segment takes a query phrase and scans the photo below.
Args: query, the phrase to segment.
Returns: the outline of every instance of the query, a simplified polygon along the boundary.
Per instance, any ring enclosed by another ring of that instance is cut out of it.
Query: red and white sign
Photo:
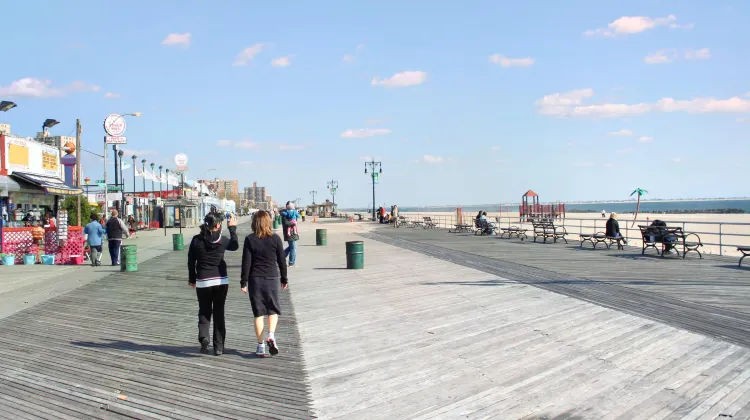
[[[104,128],[106,132],[109,136],[117,137],[123,135],[126,129],[126,123],[124,117],[118,114],[109,114],[104,121]]]
[[[183,153],[179,153],[175,156],[174,161],[177,167],[177,171],[179,171],[183,172],[188,170],[188,156]]]
[[[105,143],[108,144],[126,144],[126,137],[122,136],[105,136]]]

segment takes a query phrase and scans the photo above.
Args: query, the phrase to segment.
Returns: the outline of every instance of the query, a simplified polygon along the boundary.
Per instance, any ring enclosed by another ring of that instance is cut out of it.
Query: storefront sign
[[[122,200],[122,194],[120,193],[108,193],[106,199],[107,197],[107,202]],[[95,201],[98,203],[104,203],[105,201],[105,194],[101,193],[99,193],[95,195]]]
[[[0,162],[2,162],[2,167],[10,173],[17,171],[41,175],[61,177],[60,166],[59,150],[34,140],[16,137],[5,136],[5,149],[0,151]]]

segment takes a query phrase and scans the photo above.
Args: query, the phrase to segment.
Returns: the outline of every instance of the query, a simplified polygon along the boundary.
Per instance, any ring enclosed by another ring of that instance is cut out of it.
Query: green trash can
[[[121,271],[125,271],[132,272],[138,271],[137,254],[137,249],[136,245],[122,245],[120,251]]]
[[[346,251],[347,269],[364,269],[364,245],[363,241],[352,241],[350,242],[346,242]]]
[[[326,246],[327,244],[327,230],[325,229],[316,229],[316,245],[319,246]]]
[[[179,251],[184,249],[184,241],[183,234],[174,234],[172,235],[173,239],[173,250],[175,251]]]
[[[274,218],[272,224],[272,228],[273,230],[277,230],[279,228],[279,224],[277,218]]]

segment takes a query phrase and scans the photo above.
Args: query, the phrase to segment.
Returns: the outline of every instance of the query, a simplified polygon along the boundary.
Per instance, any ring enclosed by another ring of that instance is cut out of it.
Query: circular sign
[[[121,115],[117,114],[110,114],[104,121],[104,128],[108,135],[115,137],[120,136],[125,133],[126,128],[126,124],[125,120]]]
[[[175,163],[178,167],[182,167],[187,166],[188,162],[188,156],[183,153],[178,153],[174,158]]]

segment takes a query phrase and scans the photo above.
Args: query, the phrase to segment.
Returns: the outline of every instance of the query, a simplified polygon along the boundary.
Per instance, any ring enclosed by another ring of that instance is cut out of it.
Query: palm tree
[[[633,227],[636,219],[637,219],[639,211],[640,211],[640,202],[641,196],[649,192],[645,190],[640,188],[636,188],[631,194],[631,198],[632,196],[637,194],[637,206],[635,215],[634,220],[631,225],[631,229]]]

